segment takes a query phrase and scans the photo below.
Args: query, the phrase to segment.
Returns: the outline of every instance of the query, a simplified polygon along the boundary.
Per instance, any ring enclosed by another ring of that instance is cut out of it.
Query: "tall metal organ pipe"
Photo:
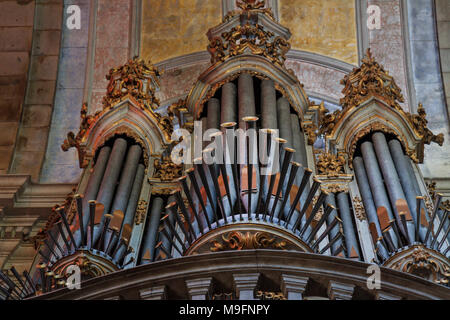
[[[326,197],[325,202],[326,205],[331,205],[336,208],[338,208],[336,204],[335,193],[331,193]],[[332,210],[332,211],[327,218],[327,225],[329,225],[334,221],[336,216],[337,216],[337,212],[336,210]],[[338,234],[339,230],[339,226],[337,224],[330,232],[329,242],[330,241]],[[331,249],[332,252],[335,252],[342,244],[342,239],[340,239],[335,243],[334,243]]]
[[[407,201],[410,211],[410,215],[412,218],[412,226],[416,225],[417,221],[417,204],[416,197],[421,195],[420,193],[416,193],[416,189],[414,185],[415,176],[413,179],[408,169],[408,164],[407,162],[411,160],[405,157],[402,147],[400,143],[397,139],[392,139],[389,143],[389,148],[401,183],[406,196]],[[425,229],[419,227],[419,235],[422,241],[425,239]],[[413,230],[409,230],[409,237],[414,239],[414,227]]]
[[[222,86],[221,103],[221,118],[220,122],[222,123],[237,122],[236,108],[237,94],[237,90],[236,85],[232,82],[228,82]]]
[[[262,128],[269,129],[277,129],[278,127],[276,109],[276,92],[273,80],[262,80],[261,85],[261,100]]]
[[[256,116],[255,98],[254,93],[253,78],[250,74],[244,73],[239,76],[238,81],[238,100],[239,112],[238,110],[239,118],[238,120],[239,124],[239,128],[246,130],[246,125],[242,118],[250,116]]]
[[[111,148],[108,146],[103,146],[100,151],[93,169],[93,171],[90,176],[84,193],[83,204],[83,212],[89,212],[89,201],[96,199],[101,182],[103,178],[107,163],[111,153]],[[86,233],[89,220],[89,214],[85,214],[83,217],[83,226]],[[77,246],[80,245],[81,239],[80,232],[76,231],[75,240],[77,242]]]
[[[363,160],[361,157],[358,156],[353,159],[353,165],[358,186],[362,199],[369,223],[371,225],[375,226],[375,230],[372,230],[373,227],[369,227],[373,240],[373,244],[377,249],[380,255],[385,259],[388,257],[388,253],[385,248],[381,241],[380,237],[383,236],[379,221],[378,219],[377,212],[367,176],[366,173]]]
[[[395,218],[396,219],[401,233],[406,235],[407,231],[404,228],[400,216],[401,210],[407,210],[408,208],[405,195],[395,168],[384,133],[380,132],[377,132],[372,135],[372,140],[374,144],[377,157],[384,179],[388,192]]]
[[[390,205],[389,199],[386,193],[383,180],[376,156],[373,146],[372,142],[368,141],[361,144],[361,150],[363,157],[365,168],[367,175],[374,200],[375,204],[377,208],[377,215],[380,220],[380,214],[382,214],[383,208],[386,210],[389,220],[393,220],[394,216],[391,210]],[[393,231],[389,231],[393,244],[397,248],[398,246],[398,240],[396,236]],[[380,221],[380,226],[383,232],[389,226],[383,225],[382,221]]]
[[[110,211],[112,200],[114,193],[115,188],[119,177],[124,158],[126,153],[127,147],[127,143],[125,139],[121,138],[117,138],[115,141],[102,182],[100,188],[97,198],[97,201],[104,205],[104,209],[103,216]],[[99,237],[105,221],[102,218],[100,225],[95,227],[94,234],[94,243],[96,243]]]
[[[141,192],[141,190],[145,175],[145,167],[143,164],[139,164],[137,168],[130,195],[128,201],[125,213],[123,222],[120,230],[119,235],[115,240],[114,245],[117,245],[119,239],[121,238],[124,225],[129,224],[127,225],[134,226],[134,219],[139,199]],[[117,252],[114,258],[119,260],[121,256],[122,257],[126,250],[126,249],[123,245]]]
[[[141,253],[140,262],[142,264],[144,264],[144,259],[149,262],[155,261],[155,247],[157,243],[159,224],[160,226],[161,213],[163,210],[164,200],[160,197],[154,197],[152,199],[150,215],[147,217],[147,221],[146,232],[143,238]]]
[[[140,145],[132,145],[129,149],[127,153],[125,162],[122,171],[117,189],[115,193],[113,203],[110,211],[111,213],[117,210],[119,210],[125,214],[126,209],[128,204],[130,195],[132,190],[133,184],[135,180],[138,164],[142,154],[142,149]],[[105,239],[105,248],[107,247],[109,242],[112,241],[110,247],[113,247],[117,243],[118,238],[109,232]]]
[[[361,256],[355,230],[353,223],[352,215],[350,211],[350,206],[349,201],[348,194],[344,192],[337,193],[338,206],[340,211],[340,217],[342,221],[344,236],[345,241],[347,250],[347,258],[357,258],[361,260]]]
[[[282,97],[277,100],[278,125],[279,131],[279,136],[287,141],[284,147],[289,148],[293,148],[293,142],[291,122],[290,107],[289,101],[286,98]]]

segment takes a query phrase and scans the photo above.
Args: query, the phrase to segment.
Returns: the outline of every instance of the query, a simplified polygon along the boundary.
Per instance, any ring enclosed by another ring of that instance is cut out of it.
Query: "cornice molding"
[[[218,277],[232,270],[238,270],[242,273],[264,272],[276,270],[281,273],[298,276],[319,277],[354,285],[365,287],[367,282],[367,269],[370,264],[346,259],[300,252],[268,250],[246,250],[242,251],[231,251],[216,253],[204,254],[161,261],[117,272],[83,282],[81,290],[70,290],[66,288],[55,291],[44,296],[39,296],[32,299],[101,299],[128,291],[133,290],[137,291],[151,285],[161,285],[170,281],[177,281],[209,276]],[[442,285],[438,285],[413,275],[381,267],[381,276],[383,280],[383,289],[390,293],[410,299],[450,299],[450,290]]]
[[[0,206],[6,209],[19,208],[51,208],[56,204],[64,201],[68,193],[70,193],[75,185],[71,184],[41,184],[31,182],[31,175],[26,175],[7,174],[5,175],[0,175]]]
[[[330,57],[326,56],[316,53],[298,50],[291,49],[286,55],[287,61],[292,60],[290,61],[295,61],[304,62],[335,70],[346,74],[351,72],[356,65],[350,64],[346,62]]]

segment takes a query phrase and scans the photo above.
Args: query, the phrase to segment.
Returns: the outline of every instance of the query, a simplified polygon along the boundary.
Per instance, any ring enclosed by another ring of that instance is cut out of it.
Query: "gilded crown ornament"
[[[291,47],[285,34],[274,34],[277,32],[269,31],[274,28],[267,28],[258,16],[261,13],[270,16],[273,20],[273,16],[270,8],[265,8],[265,1],[238,0],[236,4],[243,11],[239,12],[231,11],[225,20],[229,20],[238,15],[241,17],[227,26],[227,31],[212,35],[210,30],[209,37],[210,42],[207,49],[211,55],[211,63],[214,64],[218,62],[222,62],[232,57],[244,54],[250,54],[263,56],[275,64],[282,67],[286,58],[286,54]]]
[[[154,110],[155,108],[159,106],[159,100],[155,97],[156,87],[160,87],[159,78],[161,76],[162,72],[157,69],[150,63],[146,63],[143,59],[136,58],[128,61],[125,65],[118,68],[112,68],[106,78],[109,82],[107,89],[107,94],[103,100],[103,104],[104,108],[110,108],[116,103],[125,97],[130,96],[147,108]]]
[[[169,142],[173,129],[173,123],[176,116],[181,118],[181,114],[187,111],[181,103],[171,106],[168,110],[167,115],[163,115],[153,110],[159,107],[159,100],[155,97],[156,91],[160,84],[159,79],[162,73],[151,64],[139,58],[135,58],[119,68],[113,68],[106,77],[109,81],[106,94],[103,99],[103,109],[89,115],[87,102],[83,104],[80,113],[80,127],[78,133],[69,132],[61,147],[64,152],[74,147],[78,150],[80,163],[80,167],[84,168],[88,165],[89,159],[85,144],[90,131],[100,118],[105,114],[116,107],[122,101],[128,98],[132,99],[137,106],[156,120],[158,126],[161,130]],[[141,143],[135,136],[129,132],[120,132]]]
[[[388,72],[384,70],[383,66],[376,62],[369,48],[366,55],[362,60],[362,65],[358,68],[354,68],[352,72],[344,77],[344,79],[340,82],[345,86],[342,92],[344,96],[340,101],[342,108],[345,109],[354,106],[358,106],[372,96],[376,96],[382,99],[392,107],[397,108],[401,108],[398,102],[404,102],[404,98],[400,89],[395,82],[394,78],[390,76]]]
[[[317,118],[319,125],[318,134],[328,136],[332,136],[335,132],[336,125],[341,122],[342,119],[350,117],[354,112],[360,108],[363,103],[375,97],[390,107],[405,120],[420,140],[419,146],[415,149],[410,149],[404,144],[407,153],[412,160],[416,162],[423,162],[423,145],[433,142],[442,146],[444,141],[444,134],[435,135],[428,127],[428,123],[425,110],[422,104],[418,105],[417,114],[412,114],[404,111],[400,105],[404,100],[401,90],[395,82],[394,78],[378,63],[372,55],[370,49],[368,49],[360,67],[356,68],[341,81],[344,86],[342,92],[345,96],[339,101],[343,109],[330,113],[326,108],[322,106],[318,113]],[[353,154],[357,141],[365,135],[371,132],[380,131],[398,136],[400,142],[404,143],[403,139],[399,137],[399,133],[384,123],[377,122],[373,122],[358,132],[352,141],[349,154],[349,159],[352,159]]]

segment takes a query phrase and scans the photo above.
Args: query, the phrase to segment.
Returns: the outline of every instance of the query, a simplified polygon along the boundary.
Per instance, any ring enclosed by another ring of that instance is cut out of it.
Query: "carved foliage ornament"
[[[146,200],[141,199],[140,201],[139,199],[138,205],[136,211],[135,220],[135,224],[138,225],[142,224],[144,222],[146,211],[147,213],[147,208],[148,204]]]
[[[278,240],[273,236],[265,232],[254,232],[256,233],[249,232],[243,233],[236,231],[232,231],[225,235],[222,235],[222,242],[214,241],[212,242],[213,246],[209,249],[213,252],[226,251],[232,250],[255,249],[282,249],[284,250],[287,244],[285,240]]]
[[[153,109],[159,106],[159,101],[155,96],[155,87],[160,87],[159,78],[162,73],[150,63],[147,64],[143,59],[136,58],[133,60],[129,60],[128,63],[118,68],[111,68],[106,78],[109,82],[107,89],[107,94],[103,100],[103,104],[104,108],[109,108],[126,96],[130,95],[137,101],[149,109]]]
[[[319,133],[328,135],[331,134],[336,124],[346,115],[346,111],[358,107],[364,102],[372,97],[376,97],[398,111],[411,126],[415,132],[421,139],[422,146],[415,150],[407,150],[408,155],[416,162],[423,162],[423,144],[428,144],[434,142],[442,146],[444,139],[443,134],[435,135],[428,129],[425,111],[421,103],[418,107],[418,114],[413,115],[404,111],[399,103],[404,102],[404,98],[401,92],[395,81],[374,58],[371,53],[370,49],[368,49],[366,55],[362,60],[362,65],[358,68],[354,68],[352,72],[344,77],[341,83],[345,86],[342,92],[344,96],[340,101],[343,110],[338,110],[333,113],[329,113],[325,108],[325,112],[319,112]],[[399,133],[392,130],[383,125],[378,125],[377,130],[394,134],[398,137]],[[362,133],[358,133],[358,137],[362,137],[366,132],[375,131],[374,127],[362,129]],[[351,160],[355,146],[352,144],[353,149],[349,158]],[[358,139],[354,139],[355,144]]]
[[[318,154],[316,162],[316,166],[319,175],[325,175],[328,177],[337,177],[341,174],[343,174],[346,172],[344,171],[345,161],[346,161],[344,156],[340,154],[336,155],[332,153],[322,152]]]
[[[171,181],[182,176],[183,165],[178,165],[172,162],[171,158],[169,156],[165,156],[161,158],[163,159],[155,159],[154,163],[155,173],[152,178],[157,178],[161,180],[162,181]]]
[[[360,197],[356,196],[357,197],[353,197],[353,203],[356,217],[361,221],[366,220],[366,214],[364,206],[362,201]]]
[[[421,245],[417,245],[404,252],[399,253],[397,258],[386,266],[393,269],[413,274],[434,282],[446,285],[449,285],[450,273],[450,266],[448,261],[445,257],[433,250],[426,248]]]
[[[143,59],[136,58],[133,60],[129,60],[127,64],[115,69],[111,69],[107,77],[109,81],[106,95],[103,100],[103,110],[98,111],[94,114],[88,116],[88,107],[87,102],[83,104],[80,115],[81,119],[80,126],[78,133],[69,132],[66,139],[61,147],[63,151],[67,151],[73,147],[77,148],[80,160],[80,167],[85,168],[88,163],[86,148],[83,144],[86,141],[89,131],[101,116],[113,108],[118,103],[129,96],[135,100],[142,110],[150,113],[156,120],[158,125],[163,132],[167,140],[169,140],[173,131],[173,122],[176,112],[174,108],[170,109],[167,116],[154,112],[154,109],[159,106],[159,100],[155,97],[156,89],[159,85],[159,78],[161,74],[151,63],[145,63]]]
[[[359,105],[371,96],[378,96],[392,107],[402,110],[398,102],[404,102],[404,98],[400,89],[395,82],[394,78],[390,76],[388,72],[384,70],[383,66],[376,62],[369,49],[368,48],[366,55],[362,60],[362,65],[358,68],[354,68],[352,72],[344,77],[344,79],[340,82],[345,86],[342,92],[345,96],[339,101],[343,109]]]
[[[289,42],[283,37],[277,36],[272,32],[265,30],[264,27],[256,22],[252,15],[262,12],[272,16],[270,9],[264,8],[265,1],[237,0],[238,7],[242,9],[241,16],[246,15],[245,24],[241,18],[241,23],[235,26],[228,31],[224,32],[219,36],[212,38],[207,48],[211,55],[211,63],[214,64],[218,62],[222,62],[231,57],[240,55],[246,53],[263,56],[270,60],[273,63],[281,67],[283,66],[286,59],[286,54],[290,48]],[[237,14],[233,11],[228,18],[235,15]]]

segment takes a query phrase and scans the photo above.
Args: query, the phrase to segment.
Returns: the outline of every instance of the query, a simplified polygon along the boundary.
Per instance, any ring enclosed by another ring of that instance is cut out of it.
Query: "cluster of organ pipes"
[[[225,131],[230,129],[269,128],[266,136],[271,136],[272,129],[278,129],[279,138],[267,139],[263,147],[270,150],[269,142],[275,140],[280,147],[276,155],[281,169],[279,173],[267,176],[263,175],[263,169],[266,165],[249,156],[262,153],[239,150],[247,156],[243,163],[235,161],[221,161],[211,164],[199,159],[194,160],[194,166],[186,171],[186,175],[179,179],[180,187],[167,199],[160,197],[152,198],[145,232],[139,258],[140,264],[175,255],[182,255],[193,241],[203,234],[222,225],[243,221],[254,221],[274,223],[295,233],[312,246],[315,252],[328,253],[361,259],[360,249],[355,230],[348,194],[329,194],[321,190],[318,198],[316,195],[320,187],[320,181],[311,178],[312,171],[308,169],[304,135],[301,130],[298,116],[291,112],[289,101],[282,96],[278,98],[274,82],[268,79],[260,80],[244,72],[236,81],[224,84],[215,96],[207,101],[201,118],[204,130],[215,129],[222,131],[223,145],[227,145]],[[321,208],[324,212],[319,222],[315,221],[316,214]],[[247,141],[246,148],[256,148]],[[210,154],[211,150],[205,149],[204,154]],[[159,225],[161,212],[165,212]],[[220,138],[220,134],[215,133],[215,138]],[[325,238],[329,239],[328,243],[322,242]],[[192,221],[184,217],[192,217]],[[313,203],[315,196],[318,200]]]
[[[441,206],[442,195],[437,193],[431,216],[427,211],[422,194],[409,157],[405,154],[399,141],[394,138],[389,139],[383,132],[375,132],[362,143],[359,148],[360,154],[353,159],[354,171],[369,223],[370,230],[378,259],[384,261],[401,248],[417,243],[421,243],[430,248],[440,252],[445,256],[449,254],[450,246],[444,244],[449,238],[450,227],[448,209]]]
[[[211,230],[230,224],[242,222],[253,222],[273,224],[286,229],[295,234],[311,247],[313,251],[322,254],[330,250],[332,255],[338,255],[346,249],[342,242],[343,235],[340,229],[341,219],[331,213],[337,210],[332,204],[325,205],[325,211],[318,221],[313,221],[329,194],[321,189],[317,202],[313,203],[313,199],[320,187],[321,182],[315,178],[310,189],[306,192],[306,187],[310,181],[312,171],[291,160],[296,150],[284,147],[281,143],[280,152],[281,172],[267,176],[259,175],[260,188],[255,188],[251,176],[257,176],[248,161],[244,166],[233,162],[230,176],[226,164],[212,164],[198,163],[186,171],[187,175],[179,179],[180,187],[172,192],[165,207],[165,213],[161,219],[161,228],[156,228],[165,202],[160,196],[151,200],[153,204],[148,219],[147,231],[144,237],[141,255],[141,263],[167,258],[173,258],[175,252],[180,256],[184,255],[192,243]],[[295,186],[295,181],[300,176],[300,186]],[[305,203],[300,203],[301,196],[305,196]],[[246,170],[254,174],[242,174]],[[322,241],[329,238],[328,243]],[[208,182],[212,180],[212,187]],[[183,202],[186,197],[187,203]]]
[[[111,144],[103,146],[99,152],[94,166],[88,180],[84,195],[75,195],[74,200],[76,207],[76,216],[70,225],[63,207],[56,209],[61,217],[61,222],[55,224],[52,229],[48,231],[49,238],[44,241],[44,246],[38,251],[44,262],[50,266],[64,257],[72,254],[79,250],[91,250],[107,257],[119,267],[123,267],[134,260],[125,260],[126,256],[133,250],[128,246],[131,235],[132,227],[145,173],[145,167],[142,163],[142,150],[141,146],[121,137],[112,140]]]

